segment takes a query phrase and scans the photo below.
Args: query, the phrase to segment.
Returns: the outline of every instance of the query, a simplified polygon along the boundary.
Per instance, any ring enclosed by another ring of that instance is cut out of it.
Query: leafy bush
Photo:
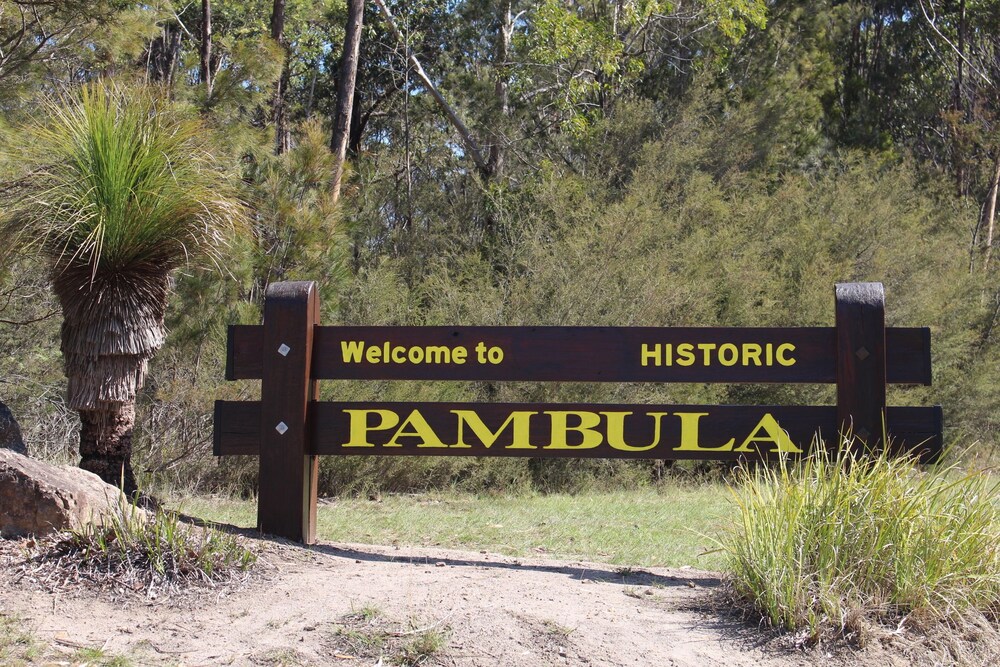
[[[921,471],[911,460],[820,453],[797,464],[785,462],[776,467],[744,470],[735,485],[738,513],[722,539],[733,593],[776,627],[805,631],[812,642],[827,636],[847,636],[863,642],[867,629],[879,624],[924,627],[983,614],[995,620],[1000,612],[1000,508],[997,504],[1000,482],[984,473],[963,473],[954,467]]]

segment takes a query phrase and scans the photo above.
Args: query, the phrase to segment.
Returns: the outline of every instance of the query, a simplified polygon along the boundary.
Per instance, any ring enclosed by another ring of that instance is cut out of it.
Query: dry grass
[[[435,664],[446,646],[450,630],[445,618],[422,626],[416,619],[411,619],[405,624],[394,623],[375,606],[366,606],[340,619],[328,641],[334,655],[341,659],[362,659],[377,664],[388,664],[406,667]]]
[[[79,530],[43,539],[21,541],[21,558],[6,556],[21,578],[26,577],[51,590],[58,590],[82,584],[107,589],[118,594],[138,594],[153,598],[186,591],[193,588],[235,584],[245,581],[257,557],[238,537],[207,528],[192,527],[182,523],[175,513],[164,511],[144,512],[124,502],[103,526],[91,525]]]

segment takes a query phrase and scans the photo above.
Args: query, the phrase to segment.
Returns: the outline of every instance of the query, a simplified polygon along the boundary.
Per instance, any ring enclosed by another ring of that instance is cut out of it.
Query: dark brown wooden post
[[[863,442],[869,449],[877,447],[883,438],[886,401],[886,371],[884,290],[881,283],[844,283],[836,285],[837,393],[838,424],[843,434],[850,434],[858,441]]]
[[[315,282],[283,282],[270,284],[265,295],[262,361],[260,474],[258,508],[258,527],[263,532],[310,544],[315,543],[317,470],[317,456],[313,455],[306,424],[308,403],[316,398],[316,382],[311,377],[314,326],[319,324],[319,301]]]

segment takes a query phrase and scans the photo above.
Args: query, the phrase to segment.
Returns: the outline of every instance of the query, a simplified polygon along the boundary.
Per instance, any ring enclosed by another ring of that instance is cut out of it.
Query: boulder
[[[55,465],[35,460],[9,450],[0,449],[0,535],[7,537],[26,535],[43,535],[53,532],[78,528],[90,523],[103,523],[108,516],[126,506],[127,502],[118,488],[102,481],[97,475],[75,467]]]
[[[21,431],[17,422],[10,410],[6,405],[0,402],[0,449],[8,449],[23,454],[27,454],[27,449],[23,439]]]

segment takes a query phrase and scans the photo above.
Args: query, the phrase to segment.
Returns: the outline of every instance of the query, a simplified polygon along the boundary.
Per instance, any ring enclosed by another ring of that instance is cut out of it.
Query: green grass
[[[966,473],[954,468],[920,470],[907,460],[880,458],[844,461],[819,456],[800,465],[746,473],[737,488],[738,513],[722,540],[735,593],[775,626],[805,632],[812,642],[829,635],[864,639],[868,629],[878,626],[927,628],[939,622],[957,623],[974,615],[997,619],[1000,611],[1000,482],[986,474]]]
[[[84,665],[96,667],[130,667],[134,664],[133,661],[126,657],[118,655],[110,655],[101,649],[95,648],[85,648],[77,651],[71,658],[70,664],[83,666]]]
[[[496,552],[513,556],[541,556],[565,559],[579,559],[634,566],[692,566],[709,569],[722,565],[720,554],[699,556],[714,545],[711,539],[702,536],[717,534],[723,515],[732,510],[731,498],[724,485],[707,483],[664,486],[658,491],[651,489],[602,493],[507,496],[481,496],[450,493],[386,496],[380,501],[344,498],[320,506],[318,513],[318,536],[324,540],[388,545],[429,546]],[[249,528],[256,524],[255,502],[195,497],[177,501],[185,512],[205,519]]]

